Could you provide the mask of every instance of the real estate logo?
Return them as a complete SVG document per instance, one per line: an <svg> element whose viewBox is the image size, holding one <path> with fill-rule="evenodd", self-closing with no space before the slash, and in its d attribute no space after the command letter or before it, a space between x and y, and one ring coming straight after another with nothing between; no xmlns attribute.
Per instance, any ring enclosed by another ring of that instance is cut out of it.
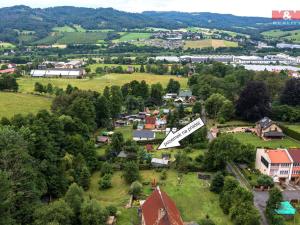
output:
<svg viewBox="0 0 300 225"><path fill-rule="evenodd" d="M300 25L300 10L273 10L272 13L273 24L278 25Z"/></svg>

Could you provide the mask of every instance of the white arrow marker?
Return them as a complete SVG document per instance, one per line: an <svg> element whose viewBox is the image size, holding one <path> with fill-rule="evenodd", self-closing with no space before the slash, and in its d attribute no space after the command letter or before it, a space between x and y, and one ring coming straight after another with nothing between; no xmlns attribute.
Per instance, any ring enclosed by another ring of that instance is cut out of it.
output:
<svg viewBox="0 0 300 225"><path fill-rule="evenodd" d="M179 140L180 141L194 132L203 126L204 126L204 124L200 117L181 129L174 133L171 130L167 136L158 148L158 150L163 149L176 147L180 146Z"/></svg>

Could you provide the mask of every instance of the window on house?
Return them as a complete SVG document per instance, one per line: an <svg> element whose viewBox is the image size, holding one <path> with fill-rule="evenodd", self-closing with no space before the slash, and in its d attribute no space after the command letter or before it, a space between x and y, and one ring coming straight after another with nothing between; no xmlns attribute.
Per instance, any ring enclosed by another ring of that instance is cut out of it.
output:
<svg viewBox="0 0 300 225"><path fill-rule="evenodd" d="M267 160L262 156L261 157L261 161L263 165L267 168L269 167L269 164Z"/></svg>

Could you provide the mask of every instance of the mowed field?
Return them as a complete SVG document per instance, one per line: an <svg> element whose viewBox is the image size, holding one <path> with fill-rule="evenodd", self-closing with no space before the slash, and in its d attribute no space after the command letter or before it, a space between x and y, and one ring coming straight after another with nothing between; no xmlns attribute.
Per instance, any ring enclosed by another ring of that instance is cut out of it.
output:
<svg viewBox="0 0 300 225"><path fill-rule="evenodd" d="M65 79L55 78L49 79L51 78L22 78L18 79L19 91L27 93L33 92L35 83L38 82L42 83L44 85L50 83L55 86L62 88L66 88L68 84L70 84L84 90L92 90L102 92L105 86L109 86L116 85L121 86L126 83L128 83L134 80L140 81L145 80L149 85L160 82L165 88L171 78L180 82L182 89L187 88L187 78L179 78L175 76L167 75L157 75L142 73L135 73L133 74L109 74L91 79L87 78L88 79Z"/></svg>
<svg viewBox="0 0 300 225"><path fill-rule="evenodd" d="M54 32L42 39L35 42L33 43L36 44L85 44L95 44L102 40L106 39L107 34L106 32L102 32L96 31L94 32Z"/></svg>
<svg viewBox="0 0 300 225"><path fill-rule="evenodd" d="M300 43L300 29L296 30L288 31L276 30L272 30L264 32L262 32L262 34L265 38L269 39L273 39L288 40L292 41L296 43Z"/></svg>
<svg viewBox="0 0 300 225"><path fill-rule="evenodd" d="M210 47L214 48L225 47L238 47L238 43L237 42L233 42L224 40L210 39L203 39L205 40L190 41L186 41L184 47L185 49L192 48L192 49L199 48L206 48Z"/></svg>
<svg viewBox="0 0 300 225"><path fill-rule="evenodd" d="M136 33L132 32L130 33L122 33L121 37L118 39L114 40L114 42L120 42L135 41L139 39L149 39L152 34L150 33Z"/></svg>
<svg viewBox="0 0 300 225"><path fill-rule="evenodd" d="M15 45L12 44L7 42L0 42L0 50L1 48L4 49L10 49L15 48Z"/></svg>
<svg viewBox="0 0 300 225"><path fill-rule="evenodd" d="M300 142L298 142L290 138L285 138L281 140L280 139L268 141L265 141L261 139L255 135L250 133L236 133L232 135L238 139L238 140L244 144L251 144L255 146L255 147L259 147L278 148L285 148L296 147L300 147Z"/></svg>
<svg viewBox="0 0 300 225"><path fill-rule="evenodd" d="M39 110L44 109L50 109L52 99L47 97L33 95L29 94L19 93L14 93L0 92L0 118L4 117L4 116L9 118L16 114L20 114L37 113Z"/></svg>

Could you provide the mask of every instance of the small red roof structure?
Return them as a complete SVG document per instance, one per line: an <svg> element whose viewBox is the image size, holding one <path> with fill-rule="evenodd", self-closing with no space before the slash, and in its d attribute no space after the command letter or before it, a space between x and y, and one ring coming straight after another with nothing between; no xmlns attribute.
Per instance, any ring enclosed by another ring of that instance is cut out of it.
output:
<svg viewBox="0 0 300 225"><path fill-rule="evenodd" d="M109 142L109 138L106 136L98 136L97 138L97 142L100 143L105 143Z"/></svg>
<svg viewBox="0 0 300 225"><path fill-rule="evenodd" d="M16 69L15 68L12 68L8 69L0 70L0 74L10 74L15 73Z"/></svg>
<svg viewBox="0 0 300 225"><path fill-rule="evenodd" d="M156 121L156 117L152 117L148 116L144 119L146 120L146 124L151 124L155 125Z"/></svg>
<svg viewBox="0 0 300 225"><path fill-rule="evenodd" d="M142 225L184 225L183 221L181 217L180 213L172 199L164 192L163 191L162 192L158 186L153 192L146 200L141 207L142 215Z"/></svg>
<svg viewBox="0 0 300 225"><path fill-rule="evenodd" d="M151 144L147 144L146 147L147 152L148 151L152 151L153 150L153 146Z"/></svg>

